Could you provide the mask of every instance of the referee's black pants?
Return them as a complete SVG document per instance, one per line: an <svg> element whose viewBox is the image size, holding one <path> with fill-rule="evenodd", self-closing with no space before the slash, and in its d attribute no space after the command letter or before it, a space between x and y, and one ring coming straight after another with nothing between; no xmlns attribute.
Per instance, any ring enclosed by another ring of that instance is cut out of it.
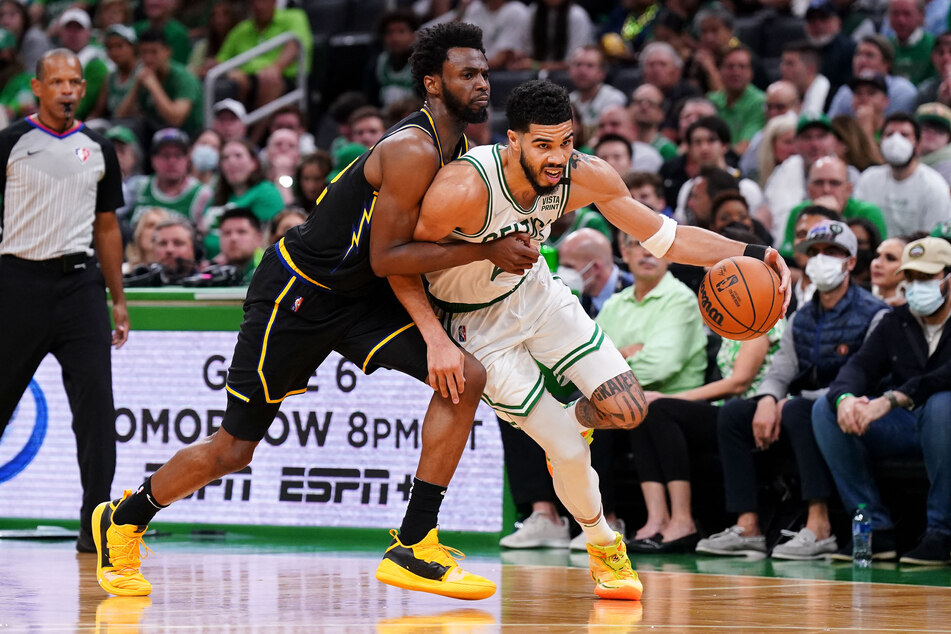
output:
<svg viewBox="0 0 951 634"><path fill-rule="evenodd" d="M109 499L116 465L116 444L111 369L111 331L103 277L93 258L88 260L86 268L74 273L65 273L36 263L5 256L0 259L0 385L0 438L8 424L19 401L40 363L51 352L62 367L63 382L73 416L72 428L76 438L83 497L80 515L82 530L91 531L91 516L96 504Z"/></svg>

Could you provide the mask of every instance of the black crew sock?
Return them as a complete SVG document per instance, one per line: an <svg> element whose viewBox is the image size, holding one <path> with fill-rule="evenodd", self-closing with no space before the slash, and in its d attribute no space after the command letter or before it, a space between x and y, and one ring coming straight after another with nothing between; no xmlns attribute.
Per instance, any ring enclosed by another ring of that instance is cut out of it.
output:
<svg viewBox="0 0 951 634"><path fill-rule="evenodd" d="M137 490L117 507L112 518L113 523L121 525L130 524L141 526L149 524L157 512L167 506L158 504L152 496L151 483L151 478L149 476Z"/></svg>
<svg viewBox="0 0 951 634"><path fill-rule="evenodd" d="M399 532L399 541L406 546L418 543L437 525L438 512L445 495L447 487L436 485L414 478L409 501Z"/></svg>

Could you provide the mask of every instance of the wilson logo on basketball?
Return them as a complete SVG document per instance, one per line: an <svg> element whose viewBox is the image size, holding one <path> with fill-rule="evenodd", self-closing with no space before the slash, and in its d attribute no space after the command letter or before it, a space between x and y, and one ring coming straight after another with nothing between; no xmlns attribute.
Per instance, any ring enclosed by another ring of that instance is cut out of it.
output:
<svg viewBox="0 0 951 634"><path fill-rule="evenodd" d="M708 320L720 325L723 323L723 315L715 308L707 295L706 288L705 286L701 286L700 291L700 302L702 310L706 313Z"/></svg>

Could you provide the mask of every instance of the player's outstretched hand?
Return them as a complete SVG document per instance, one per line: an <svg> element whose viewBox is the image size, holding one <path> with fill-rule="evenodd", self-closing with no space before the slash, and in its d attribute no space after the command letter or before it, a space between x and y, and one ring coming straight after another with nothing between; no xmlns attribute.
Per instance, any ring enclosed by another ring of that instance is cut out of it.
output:
<svg viewBox="0 0 951 634"><path fill-rule="evenodd" d="M539 255L539 250L530 240L528 234L522 232L513 234L483 244L488 251L486 258L496 266L508 273L519 275L532 268Z"/></svg>
<svg viewBox="0 0 951 634"><path fill-rule="evenodd" d="M446 398L451 398L454 404L459 404L459 396L464 390L465 381L464 372L465 359L462 350L453 344L451 340L446 337L434 345L427 345L427 355L428 371L427 384Z"/></svg>
<svg viewBox="0 0 951 634"><path fill-rule="evenodd" d="M768 248L764 259L765 263L771 267L778 274L781 281L780 287L780 291L784 292L785 297L781 317L784 317L791 299L792 293L791 275L789 269L784 260L776 249Z"/></svg>

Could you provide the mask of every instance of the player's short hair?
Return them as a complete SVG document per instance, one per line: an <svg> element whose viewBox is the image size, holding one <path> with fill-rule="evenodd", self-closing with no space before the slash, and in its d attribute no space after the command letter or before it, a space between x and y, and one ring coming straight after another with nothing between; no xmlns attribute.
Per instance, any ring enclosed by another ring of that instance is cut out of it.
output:
<svg viewBox="0 0 951 634"><path fill-rule="evenodd" d="M509 127L512 131L524 133L528 131L530 125L555 125L572 121L572 112L568 92L564 87L547 80L532 80L523 83L514 89L507 100L506 111Z"/></svg>
<svg viewBox="0 0 951 634"><path fill-rule="evenodd" d="M243 218L248 220L252 226L256 231L261 232L262 228L261 222L251 209L244 207L237 207L226 210L220 217L219 226L223 225L226 220Z"/></svg>
<svg viewBox="0 0 951 634"><path fill-rule="evenodd" d="M418 31L410 59L414 87L421 98L426 96L424 77L432 75L441 75L444 63L448 57L448 51L452 48L470 48L485 52L482 40L482 30L478 27L467 23L451 22L438 25Z"/></svg>

